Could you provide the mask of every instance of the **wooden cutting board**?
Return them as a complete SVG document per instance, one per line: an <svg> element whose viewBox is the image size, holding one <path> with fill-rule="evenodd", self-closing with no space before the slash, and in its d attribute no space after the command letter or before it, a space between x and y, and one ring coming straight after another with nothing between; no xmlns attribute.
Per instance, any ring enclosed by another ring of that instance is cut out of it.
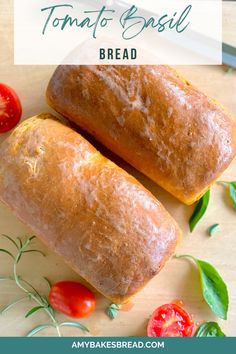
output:
<svg viewBox="0 0 236 354"><path fill-rule="evenodd" d="M188 220L194 207L186 207L156 185L91 139L94 144L106 155L136 177L159 199L178 222L183 230L184 236L182 243L178 250L179 254L190 254L208 261L215 265L228 285L230 298L230 305L228 321L218 321L228 336L236 336L236 230L236 213L231 206L225 189L217 185L213 187L210 205L206 215L192 235L188 230ZM140 336L145 335L145 330L148 319L154 309L162 304L171 302L177 299L182 300L185 307L193 316L196 323L216 319L206 305L201 295L199 277L195 267L187 261L171 259L161 273L146 286L134 299L132 309L121 311L116 320L112 321L105 315L104 311L109 302L97 293L98 302L97 309L91 317L81 322L90 328L90 335L101 336ZM0 0L0 80L14 87L19 94L24 108L23 115L24 119L45 111L51 111L45 102L44 94L46 86L54 68L49 66L13 66L13 16L12 1ZM236 115L236 73L226 74L223 67L210 66L178 67L188 79L197 85L208 94L217 99ZM52 282L71 279L79 280L78 276L64 264L63 260L52 253L36 239L35 246L46 253L46 258L36 254L26 255L19 267L19 273L35 285L40 292L47 294L48 289L42 276L48 277ZM31 305L28 301L17 306L0 317L0 336L23 336L34 326L48 322L47 316L39 313L31 318L25 320L24 315ZM0 233L4 233L14 237L19 236L30 235L29 231L22 223L17 220L7 208L0 204ZM236 4L231 2L224 2L224 40L236 46ZM13 282L0 282L0 308L22 295ZM10 275L12 271L12 263L7 255L0 254L0 275ZM236 160L221 178L225 180L236 180ZM211 239L206 232L207 228L214 223L220 223L219 229ZM76 328L63 331L65 335L82 335ZM43 331L41 335L54 335L55 331ZM0 248L8 246L5 240L0 239ZM5 135L0 137L1 142L7 135ZM59 315L60 320L64 317Z"/></svg>

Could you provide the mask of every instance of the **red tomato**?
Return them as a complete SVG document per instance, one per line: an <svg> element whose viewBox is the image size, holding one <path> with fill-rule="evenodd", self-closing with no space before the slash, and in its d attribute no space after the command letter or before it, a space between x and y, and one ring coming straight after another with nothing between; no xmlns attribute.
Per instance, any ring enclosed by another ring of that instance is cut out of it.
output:
<svg viewBox="0 0 236 354"><path fill-rule="evenodd" d="M20 101L17 95L14 90L7 86L7 85L0 83L0 133L4 133L9 131L10 130L15 127L20 120L22 112L22 109Z"/></svg>
<svg viewBox="0 0 236 354"><path fill-rule="evenodd" d="M56 310L70 317L79 318L86 317L90 315L94 310L96 306L96 300L95 296L88 288L78 282L66 281L55 283L52 287L49 294L49 301L51 306Z"/></svg>
<svg viewBox="0 0 236 354"><path fill-rule="evenodd" d="M150 319L148 324L147 331L147 335L150 337L189 337L193 335L194 324L190 315L184 310L179 306L175 304L166 304L161 306L155 310Z"/></svg>

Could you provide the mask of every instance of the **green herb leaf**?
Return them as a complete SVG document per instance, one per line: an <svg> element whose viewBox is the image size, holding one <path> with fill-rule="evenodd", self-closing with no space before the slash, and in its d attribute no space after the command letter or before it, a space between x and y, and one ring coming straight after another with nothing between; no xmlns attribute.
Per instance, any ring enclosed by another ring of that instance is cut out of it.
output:
<svg viewBox="0 0 236 354"><path fill-rule="evenodd" d="M218 228L219 226L219 224L213 224L213 225L209 227L207 231L208 231L208 235L210 236L214 236L213 235Z"/></svg>
<svg viewBox="0 0 236 354"><path fill-rule="evenodd" d="M20 237L17 237L17 238L19 242L20 248L22 248L23 244L22 245L22 241Z"/></svg>
<svg viewBox="0 0 236 354"><path fill-rule="evenodd" d="M189 258L195 262L199 270L202 289L203 296L206 302L214 313L220 318L226 320L227 316L229 301L227 286L215 268L210 264L204 261L195 258L189 255L183 255L181 256L177 256L177 258Z"/></svg>
<svg viewBox="0 0 236 354"><path fill-rule="evenodd" d="M218 324L215 322L205 322L207 323L203 323L197 330L195 334L195 337L225 337L225 335L222 331Z"/></svg>
<svg viewBox="0 0 236 354"><path fill-rule="evenodd" d="M230 183L229 187L229 191L230 195L233 205L233 206L236 210L236 183L234 182L232 183Z"/></svg>
<svg viewBox="0 0 236 354"><path fill-rule="evenodd" d="M32 249L34 250L27 250L22 252L24 253L28 253L35 252L40 254L45 257L47 256L43 253L43 252L39 250L36 250Z"/></svg>
<svg viewBox="0 0 236 354"><path fill-rule="evenodd" d="M10 241L17 249L18 251L19 249L19 248L17 244L10 236L3 234L2 233L2 237L3 237Z"/></svg>
<svg viewBox="0 0 236 354"><path fill-rule="evenodd" d="M12 259L13 257L13 260L15 260L14 256L12 255L13 254L8 251L9 250L1 249L0 249L0 253L1 252L8 254Z"/></svg>
<svg viewBox="0 0 236 354"><path fill-rule="evenodd" d="M219 181L218 184L220 184L227 185L229 188L229 195L232 202L232 204L235 210L236 208L236 181L229 182L225 181Z"/></svg>
<svg viewBox="0 0 236 354"><path fill-rule="evenodd" d="M37 237L34 235L30 237L29 240L30 242Z"/></svg>
<svg viewBox="0 0 236 354"><path fill-rule="evenodd" d="M229 66L228 66L226 70L226 74L230 74L233 73L234 69L233 67Z"/></svg>
<svg viewBox="0 0 236 354"><path fill-rule="evenodd" d="M11 277L0 277L0 281L13 280L13 278Z"/></svg>
<svg viewBox="0 0 236 354"><path fill-rule="evenodd" d="M0 314L3 314L9 310L17 304L28 299L28 296L24 296L26 297L23 297L9 304L0 310Z"/></svg>
<svg viewBox="0 0 236 354"><path fill-rule="evenodd" d="M89 332L88 328L81 324L82 323L76 322L62 322L64 323L60 323L59 326L60 327L66 326L79 328L80 329L85 332Z"/></svg>
<svg viewBox="0 0 236 354"><path fill-rule="evenodd" d="M52 283L50 281L47 277L43 277L47 283L50 289L51 289L52 285Z"/></svg>
<svg viewBox="0 0 236 354"><path fill-rule="evenodd" d="M35 307L34 307L26 313L25 318L28 318L29 317L38 311L45 308L44 306L37 306Z"/></svg>
<svg viewBox="0 0 236 354"><path fill-rule="evenodd" d="M45 329L50 328L55 326L48 324L44 325L41 325L36 327L27 334L27 337L31 337L44 330Z"/></svg>
<svg viewBox="0 0 236 354"><path fill-rule="evenodd" d="M198 223L205 213L207 209L209 203L210 197L210 191L211 190L207 191L199 201L195 208L195 209L189 221L189 223L190 231L192 232Z"/></svg>
<svg viewBox="0 0 236 354"><path fill-rule="evenodd" d="M112 320L116 318L118 314L120 309L120 305L119 305L112 303L106 310L106 315L107 313L108 317L112 319Z"/></svg>
<svg viewBox="0 0 236 354"><path fill-rule="evenodd" d="M26 250L30 243L31 242L30 239L28 239L24 242L23 243L23 244L21 248L21 251L22 253Z"/></svg>
<svg viewBox="0 0 236 354"><path fill-rule="evenodd" d="M16 259L16 264L18 264L22 256L22 252L21 251L17 254Z"/></svg>
<svg viewBox="0 0 236 354"><path fill-rule="evenodd" d="M29 286L34 292L34 294L33 294L29 292L28 293L38 297L42 302L43 296L39 294L39 293L34 286L27 281L23 279L18 277L19 281L20 280Z"/></svg>

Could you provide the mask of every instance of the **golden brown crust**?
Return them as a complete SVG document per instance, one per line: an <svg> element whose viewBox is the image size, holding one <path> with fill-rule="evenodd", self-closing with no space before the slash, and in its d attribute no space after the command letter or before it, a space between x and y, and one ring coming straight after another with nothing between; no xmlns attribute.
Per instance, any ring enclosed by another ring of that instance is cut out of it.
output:
<svg viewBox="0 0 236 354"><path fill-rule="evenodd" d="M93 135L105 145L186 204L191 204L201 197L202 195L228 166L236 154L236 123L221 107L182 78L171 68L167 66L59 66L54 74L48 86L47 97L49 104L56 110L79 125Z"/></svg>
<svg viewBox="0 0 236 354"><path fill-rule="evenodd" d="M173 253L180 236L180 230L174 221L159 202L136 180L103 156L81 136L68 127L55 120L49 113L24 121L0 147L0 200L10 207L19 218L31 228L33 232L53 250L63 257L68 264L99 291L116 303L125 302L147 283L161 269L165 262Z"/></svg>

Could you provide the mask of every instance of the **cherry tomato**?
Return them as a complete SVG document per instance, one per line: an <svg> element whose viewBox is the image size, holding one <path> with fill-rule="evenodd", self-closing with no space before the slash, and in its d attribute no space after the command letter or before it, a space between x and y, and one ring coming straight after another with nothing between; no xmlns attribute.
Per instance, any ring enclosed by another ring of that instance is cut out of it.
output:
<svg viewBox="0 0 236 354"><path fill-rule="evenodd" d="M96 300L95 296L88 288L78 282L66 281L55 283L52 287L49 294L49 302L52 307L56 310L70 317L81 318L89 316L94 310L96 306Z"/></svg>
<svg viewBox="0 0 236 354"><path fill-rule="evenodd" d="M179 306L175 304L166 304L161 306L155 310L150 319L148 324L147 331L147 335L150 337L189 337L193 335L194 324L190 315L183 309Z"/></svg>
<svg viewBox="0 0 236 354"><path fill-rule="evenodd" d="M22 113L22 109L20 101L17 95L13 89L4 84L0 83L0 133L5 133L15 127L20 120Z"/></svg>

